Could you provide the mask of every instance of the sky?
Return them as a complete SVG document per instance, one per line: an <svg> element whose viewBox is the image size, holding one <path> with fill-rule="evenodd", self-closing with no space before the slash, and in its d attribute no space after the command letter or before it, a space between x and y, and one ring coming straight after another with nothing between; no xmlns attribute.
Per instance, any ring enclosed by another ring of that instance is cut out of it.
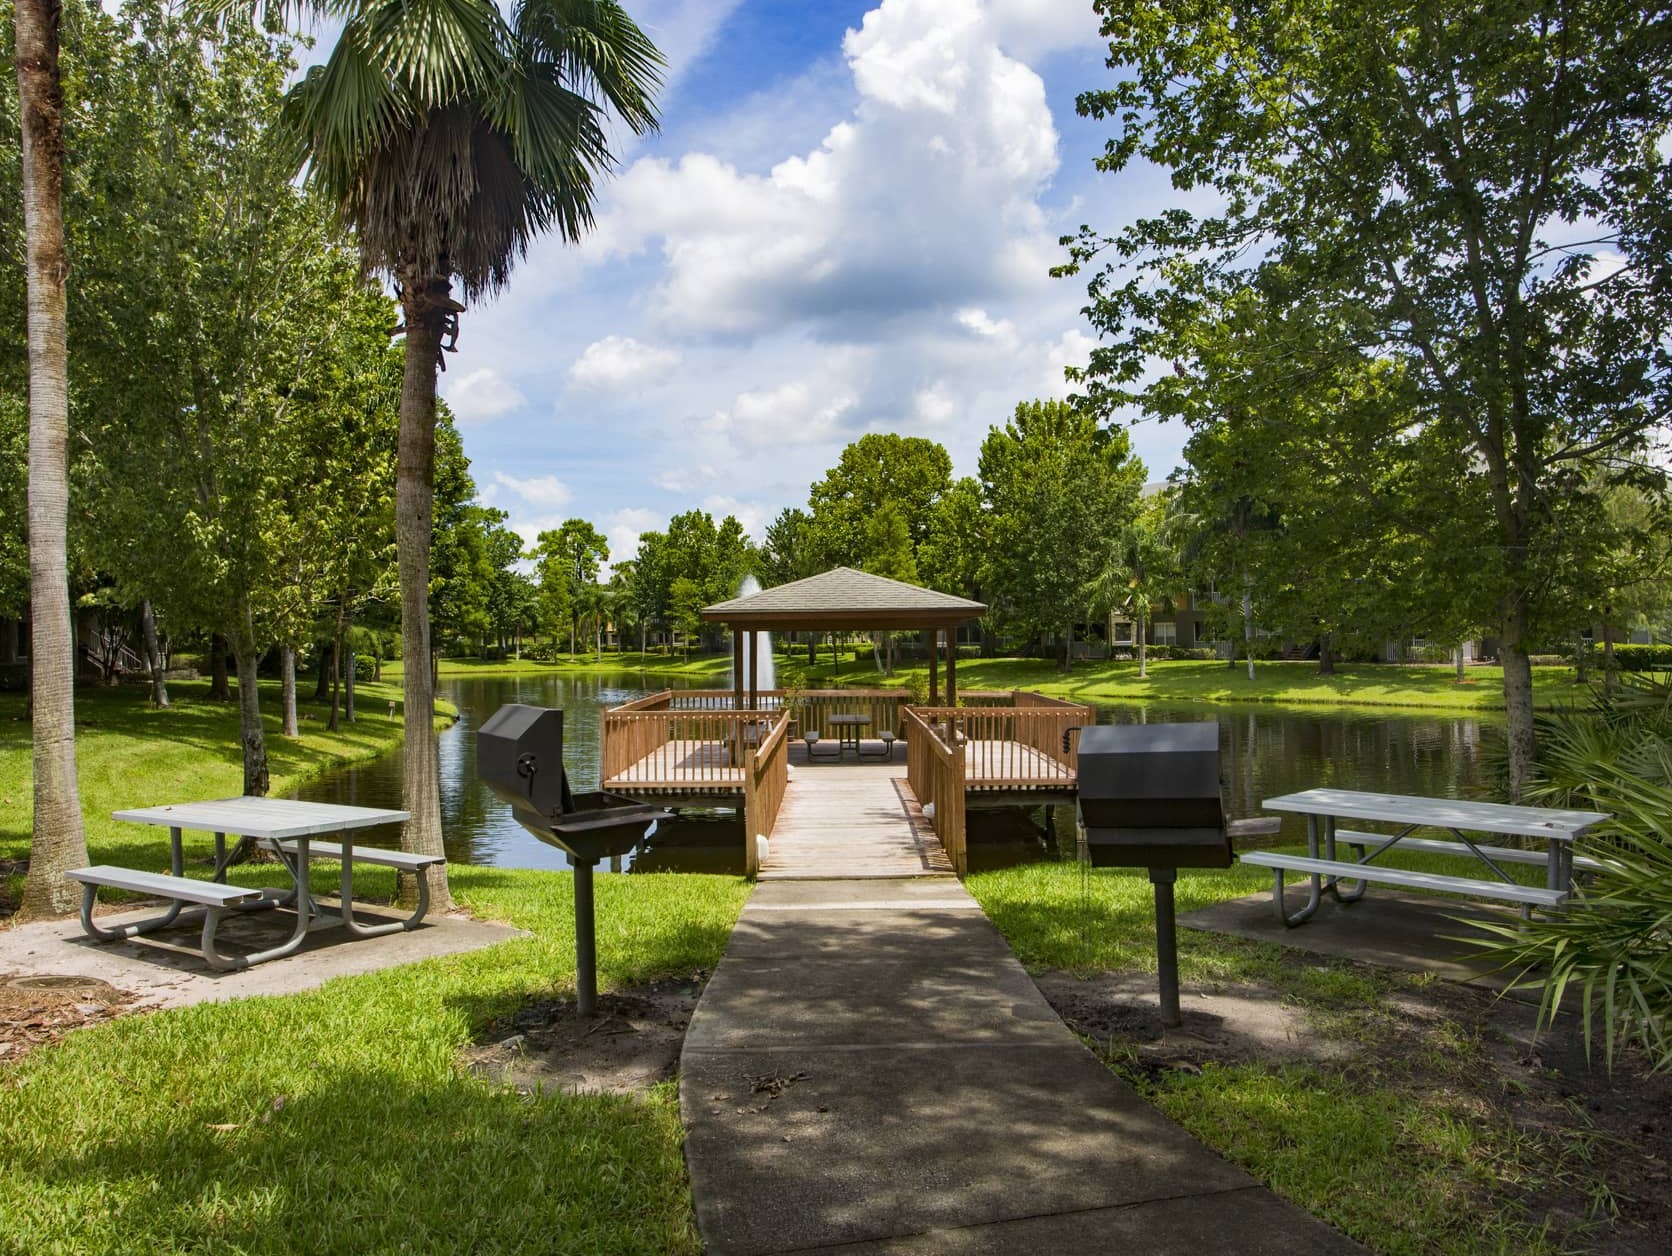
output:
<svg viewBox="0 0 1672 1256"><path fill-rule="evenodd" d="M755 539L784 506L805 506L809 487L865 432L927 436L948 448L957 475L974 474L980 441L1023 400L1066 395L1063 367L1084 363L1094 341L1083 315L1084 279L1052 279L1047 271L1066 257L1057 239L1086 223L1108 232L1168 202L1168 185L1152 173L1098 174L1092 164L1110 129L1074 114L1075 94L1110 81L1089 0L885 0L874 7L837 0L627 0L626 7L668 58L658 134L615 136L619 165L596 199L596 228L579 246L543 238L515 270L505 294L467 312L440 386L456 417L483 503L502 509L526 540L572 516L588 519L607 534L613 561L631 557L638 535L691 508L736 515ZM1131 435L1153 481L1174 469L1184 433L1175 425L1142 424Z"/></svg>

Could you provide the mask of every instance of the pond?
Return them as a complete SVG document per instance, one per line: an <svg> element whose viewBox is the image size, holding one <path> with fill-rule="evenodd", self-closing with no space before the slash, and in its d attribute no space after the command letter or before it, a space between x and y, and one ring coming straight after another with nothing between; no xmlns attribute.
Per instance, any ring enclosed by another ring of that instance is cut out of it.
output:
<svg viewBox="0 0 1672 1256"><path fill-rule="evenodd" d="M1492 738L1492 726L1480 720L1441 716L1326 712L1312 714L1267 707L1214 708L1220 724L1227 811L1233 818L1258 814L1260 799L1317 785L1447 797L1479 794L1491 777L1484 743ZM601 710L670 686L667 678L625 673L446 678L440 693L459 708L461 718L440 737L441 808L447 855L454 862L524 868L566 869L565 854L525 831L475 776L475 729L505 702L565 708L565 765L576 792L598 788ZM682 871L742 874L742 826L728 813L693 812L661 825L648 846L599 870ZM373 761L337 770L299 790L301 798L366 806L400 806L400 755L398 751ZM981 817L971 821L971 864L977 868L1054 855L1005 817ZM1202 720L1211 709L1190 703L1099 707L1099 722ZM1072 842L1070 809L1059 808L1057 849Z"/></svg>

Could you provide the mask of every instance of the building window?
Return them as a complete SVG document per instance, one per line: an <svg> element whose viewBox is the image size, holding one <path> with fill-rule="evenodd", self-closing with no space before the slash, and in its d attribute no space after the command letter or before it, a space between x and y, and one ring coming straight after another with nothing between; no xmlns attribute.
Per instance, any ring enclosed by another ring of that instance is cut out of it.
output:
<svg viewBox="0 0 1672 1256"><path fill-rule="evenodd" d="M1151 626L1152 644L1160 646L1172 646L1177 644L1177 628L1174 620L1154 621Z"/></svg>

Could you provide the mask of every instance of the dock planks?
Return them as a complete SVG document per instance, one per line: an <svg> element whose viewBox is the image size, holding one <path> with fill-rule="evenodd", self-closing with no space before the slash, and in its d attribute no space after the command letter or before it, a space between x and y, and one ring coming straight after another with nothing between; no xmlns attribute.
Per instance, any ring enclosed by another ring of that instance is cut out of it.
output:
<svg viewBox="0 0 1672 1256"><path fill-rule="evenodd" d="M759 877L763 880L886 879L952 875L952 864L907 784L902 764L836 765L800 766L788 787Z"/></svg>

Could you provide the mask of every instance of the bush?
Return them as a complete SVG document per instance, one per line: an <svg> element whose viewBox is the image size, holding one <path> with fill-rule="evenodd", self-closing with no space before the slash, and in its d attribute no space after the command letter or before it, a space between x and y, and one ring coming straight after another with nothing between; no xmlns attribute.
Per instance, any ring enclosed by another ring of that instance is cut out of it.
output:
<svg viewBox="0 0 1672 1256"><path fill-rule="evenodd" d="M377 672L377 660L375 656L357 653L354 662L356 683L370 682L375 679Z"/></svg>
<svg viewBox="0 0 1672 1256"><path fill-rule="evenodd" d="M1672 644L1616 644L1613 648L1615 667L1620 671L1640 672L1672 668ZM1592 666L1600 666L1603 659L1602 647L1598 644L1591 652Z"/></svg>
<svg viewBox="0 0 1672 1256"><path fill-rule="evenodd" d="M1569 991L1578 993L1587 1034L1600 1025L1610 1062L1618 1046L1632 1042L1646 1049L1656 1070L1672 1069L1672 937L1665 925L1672 908L1672 682L1628 677L1618 695L1597 694L1590 711L1564 711L1540 716L1541 780L1533 800L1551 805L1599 810L1613 817L1588 840L1586 852L1604 865L1561 914L1493 928L1497 940L1486 944L1491 959L1516 973L1515 986L1542 989L1541 1021L1551 1023Z"/></svg>
<svg viewBox="0 0 1672 1256"><path fill-rule="evenodd" d="M504 647L496 646L486 646L481 649L479 656L483 662L504 662L508 653Z"/></svg>

